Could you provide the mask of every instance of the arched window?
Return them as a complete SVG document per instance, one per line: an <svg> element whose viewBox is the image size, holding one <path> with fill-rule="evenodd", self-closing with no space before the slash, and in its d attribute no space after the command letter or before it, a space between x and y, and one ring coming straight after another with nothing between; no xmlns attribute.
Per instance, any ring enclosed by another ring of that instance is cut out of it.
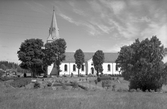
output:
<svg viewBox="0 0 167 109"><path fill-rule="evenodd" d="M84 71L84 65L82 65L82 71Z"/></svg>
<svg viewBox="0 0 167 109"><path fill-rule="evenodd" d="M67 71L67 65L65 63L64 67L64 71Z"/></svg>
<svg viewBox="0 0 167 109"><path fill-rule="evenodd" d="M116 62L116 71L118 71L118 64Z"/></svg>
<svg viewBox="0 0 167 109"><path fill-rule="evenodd" d="M73 67L73 71L76 71L76 67L74 63Z"/></svg>
<svg viewBox="0 0 167 109"><path fill-rule="evenodd" d="M94 69L95 68L91 67L91 73L94 74Z"/></svg>
<svg viewBox="0 0 167 109"><path fill-rule="evenodd" d="M111 71L111 66L112 65L108 64L108 71Z"/></svg>

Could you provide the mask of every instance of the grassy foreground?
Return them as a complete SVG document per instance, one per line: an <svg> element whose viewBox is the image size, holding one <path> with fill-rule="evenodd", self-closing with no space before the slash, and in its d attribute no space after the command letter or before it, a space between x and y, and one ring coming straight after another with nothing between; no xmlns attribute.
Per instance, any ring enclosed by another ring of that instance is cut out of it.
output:
<svg viewBox="0 0 167 109"><path fill-rule="evenodd" d="M93 91L75 90L53 90L48 88L46 89L21 89L15 88L17 89L11 88L5 88L1 83L0 90L0 109L166 109L167 107L167 94L165 93L155 93L145 92L147 93L139 92L114 92L110 90L99 90Z"/></svg>

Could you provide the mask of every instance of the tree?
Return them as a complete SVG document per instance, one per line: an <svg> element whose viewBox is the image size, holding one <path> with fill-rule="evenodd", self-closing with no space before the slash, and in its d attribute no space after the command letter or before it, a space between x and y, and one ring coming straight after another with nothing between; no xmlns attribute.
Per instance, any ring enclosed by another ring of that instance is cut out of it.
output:
<svg viewBox="0 0 167 109"><path fill-rule="evenodd" d="M130 85L129 88L132 89L136 89L138 88L144 91L147 90L156 90L161 88L164 80L163 80L166 74L164 71L164 64L162 61L164 54L164 48L159 40L156 36L153 36L153 37L149 39L147 37L145 40L141 41L138 39L132 44L128 46L123 46L120 51L119 54L119 55L116 61L121 68L122 74L124 78L125 79L130 81Z"/></svg>
<svg viewBox="0 0 167 109"><path fill-rule="evenodd" d="M84 54L82 50L80 49L76 50L76 51L74 55L75 61L76 66L77 64L78 72L78 77L79 75L79 71L85 61L84 56Z"/></svg>
<svg viewBox="0 0 167 109"><path fill-rule="evenodd" d="M45 46L45 54L44 63L46 63L45 67L46 66L51 65L53 63L54 63L54 67L57 68L57 76L59 76L60 72L60 65L63 60L65 60L65 56L66 44L65 40L60 38L61 39L58 39L50 43L46 43Z"/></svg>
<svg viewBox="0 0 167 109"><path fill-rule="evenodd" d="M8 68L3 64L1 64L0 67L1 69L6 70Z"/></svg>
<svg viewBox="0 0 167 109"><path fill-rule="evenodd" d="M43 64L43 60L44 54L42 50L43 45L43 41L40 39L28 39L24 41L21 45L18 52L17 52L19 60L21 61L20 67L24 69L29 69L27 70L31 71L31 75L32 77L36 77L38 69L41 69L41 67Z"/></svg>
<svg viewBox="0 0 167 109"><path fill-rule="evenodd" d="M97 72L97 77L99 75L99 71L101 74L103 70L103 66L102 65L104 61L104 54L102 50L98 50L98 52L97 50L93 56L93 62L95 69Z"/></svg>

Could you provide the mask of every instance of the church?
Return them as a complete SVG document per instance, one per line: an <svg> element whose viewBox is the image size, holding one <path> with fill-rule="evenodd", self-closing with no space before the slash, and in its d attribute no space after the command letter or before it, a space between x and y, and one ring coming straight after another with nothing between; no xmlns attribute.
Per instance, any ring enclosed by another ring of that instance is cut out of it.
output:
<svg viewBox="0 0 167 109"><path fill-rule="evenodd" d="M118 75L120 74L120 69L115 62L118 56L118 53L111 53L107 52L106 54L104 51L104 55L105 59L103 65L103 74ZM74 75L78 75L78 71L77 67L75 63L74 54L74 52L67 52L65 53L66 57L65 60L61 63L60 67L61 73L60 71L60 76L63 75L69 75L73 74ZM93 64L92 58L94 54L94 52L84 52L85 58L85 62L82 66L80 70L80 74L83 75L96 75L96 71ZM46 43L49 43L61 37L59 35L59 30L56 18L56 14L54 9L53 8L53 13L52 18L51 25L49 29L49 35L47 39ZM53 63L52 65L48 66L47 70L47 74L49 75L53 75L55 72L53 65L54 67Z"/></svg>

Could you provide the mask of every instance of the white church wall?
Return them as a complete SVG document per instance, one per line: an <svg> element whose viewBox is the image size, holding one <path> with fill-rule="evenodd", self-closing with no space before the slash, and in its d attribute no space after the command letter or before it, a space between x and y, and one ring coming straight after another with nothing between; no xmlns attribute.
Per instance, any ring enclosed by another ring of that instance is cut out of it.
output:
<svg viewBox="0 0 167 109"><path fill-rule="evenodd" d="M70 74L73 73L73 75L78 75L78 69L76 64L74 63L70 63ZM84 63L84 70L82 72L82 67L79 71L81 75L82 74L85 75L86 73L86 68ZM73 68L73 67L75 64L75 72Z"/></svg>
<svg viewBox="0 0 167 109"><path fill-rule="evenodd" d="M120 74L119 70L120 72L120 68L116 68L116 63L113 63L112 67L114 68L113 71L114 76L116 73L116 75Z"/></svg>
<svg viewBox="0 0 167 109"><path fill-rule="evenodd" d="M86 75L86 71L85 62L83 65L84 68L83 71L81 66L80 73L80 74L85 75ZM78 70L78 69L77 68L77 70Z"/></svg>
<svg viewBox="0 0 167 109"><path fill-rule="evenodd" d="M113 69L112 64L113 63L103 63L103 74L112 74ZM108 68L109 67L111 68Z"/></svg>
<svg viewBox="0 0 167 109"><path fill-rule="evenodd" d="M60 75L70 75L70 71L69 73L70 69L70 63L62 63L60 66L60 71L61 69ZM67 67L67 69L65 69L65 64Z"/></svg>
<svg viewBox="0 0 167 109"><path fill-rule="evenodd" d="M47 73L49 76L53 68L54 64L51 64L51 65L47 67Z"/></svg>
<svg viewBox="0 0 167 109"><path fill-rule="evenodd" d="M73 73L73 75L78 75L77 68L75 64L76 63L70 63L70 74ZM74 64L75 66L75 71L73 68Z"/></svg>
<svg viewBox="0 0 167 109"><path fill-rule="evenodd" d="M92 58L91 59L87 61L88 65L88 74L92 74L92 67L94 71L94 74L96 74L96 71L95 71L93 63Z"/></svg>
<svg viewBox="0 0 167 109"><path fill-rule="evenodd" d="M62 63L60 66L61 73L59 74L62 75L71 75L72 72L73 74L74 75L78 75L78 71L77 66L75 63ZM103 63L103 74L114 74L115 75L120 74L120 68L116 69L116 63ZM92 67L94 71L94 75L96 75L96 70L94 68L92 59L88 60L88 74L92 74ZM84 62L84 68L83 72L81 67L80 72L80 74L85 75L86 75L86 67ZM65 65L67 65L67 71L65 71ZM74 72L73 66L74 64L76 68L75 67L75 71ZM110 65L110 69L108 68L109 66L107 65Z"/></svg>

